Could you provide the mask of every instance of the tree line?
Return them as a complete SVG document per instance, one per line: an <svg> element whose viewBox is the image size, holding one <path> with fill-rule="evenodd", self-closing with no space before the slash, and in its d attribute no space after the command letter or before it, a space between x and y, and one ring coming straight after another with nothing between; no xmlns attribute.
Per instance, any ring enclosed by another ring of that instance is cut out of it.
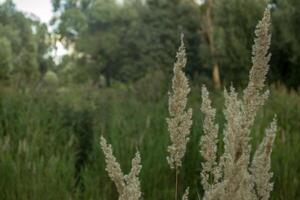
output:
<svg viewBox="0 0 300 200"><path fill-rule="evenodd" d="M298 88L300 81L300 41L299 34L300 4L299 0L273 0L268 2L259 0L206 0L202 3L192 0L52 0L54 15L51 24L54 31L49 33L46 25L41 23L35 17L25 15L16 9L11 0L7 0L0 7L0 80L18 83L43 80L47 71L55 72L61 85L72 83L79 84L88 82L96 86L111 86L114 82L123 83L132 83L155 71L159 71L168 76L172 67L176 50L179 45L181 33L185 34L188 61L187 72L193 82L207 81L212 83L217 88L232 82L242 85L247 82L247 73L251 64L251 52L253 33L257 21L266 7L270 7L272 14L272 57L269 81L274 82L280 82L291 88ZM64 56L59 64L54 64L51 54L55 40L59 40L73 52Z"/></svg>

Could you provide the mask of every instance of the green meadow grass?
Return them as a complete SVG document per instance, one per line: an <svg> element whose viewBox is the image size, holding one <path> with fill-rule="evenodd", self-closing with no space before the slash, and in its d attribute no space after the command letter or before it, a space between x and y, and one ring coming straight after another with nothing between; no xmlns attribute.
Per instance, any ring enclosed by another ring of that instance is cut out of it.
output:
<svg viewBox="0 0 300 200"><path fill-rule="evenodd" d="M130 168L130 162L137 148L140 150L142 159L141 186L143 193L143 199L160 200L170 199L174 193L173 188L175 177L169 169L166 160L166 149L169 143L167 127L165 118L168 116L167 95L146 99L140 94L124 89L106 89L92 90L80 88L58 92L53 91L41 92L19 92L9 89L1 89L0 96L0 200L22 200L93 199L118 199L115 187L106 174L104 160L99 144L99 138L102 133L112 145L116 156L122 168L126 173ZM300 198L300 161L299 157L300 149L300 95L281 89L271 89L271 96L263 110L259 114L253 129L253 145L256 146L263 136L264 129L271 121L273 115L277 113L279 129L272 156L272 169L274 173L274 190L272 194L272 199L295 200ZM199 152L199 139L202 133L202 115L200 111L200 88L192 88L189 104L193 109L193 125L190 142L187 147L187 153L184 159L179 186L181 194L186 186L190 186L191 199L197 199L202 193L200 185L201 158ZM221 113L223 104L222 94L215 92L212 97L218 112L217 119L221 126L224 122L224 118Z"/></svg>

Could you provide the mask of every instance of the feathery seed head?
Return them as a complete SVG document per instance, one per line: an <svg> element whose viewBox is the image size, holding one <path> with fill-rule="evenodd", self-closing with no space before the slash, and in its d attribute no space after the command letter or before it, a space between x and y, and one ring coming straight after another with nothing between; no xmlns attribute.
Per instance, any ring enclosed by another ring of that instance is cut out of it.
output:
<svg viewBox="0 0 300 200"><path fill-rule="evenodd" d="M217 156L217 150L218 134L219 128L217 124L214 123L215 119L216 111L211 105L211 101L209 98L209 93L204 85L202 88L202 101L201 110L204 115L203 130L203 135L200 140L200 152L203 158L204 158L204 162L202 163L201 182L204 188L204 190L208 190L211 186L208 181L210 177L214 180L215 184L220 177L220 170L218 169L216 160Z"/></svg>
<svg viewBox="0 0 300 200"><path fill-rule="evenodd" d="M184 43L182 37L181 43L177 55L177 60L174 66L174 75L172 81L172 91L169 96L169 111L171 117L167 118L168 128L170 135L171 144L168 148L169 155L167 158L168 163L172 169L181 167L182 163L182 159L186 151L186 145L189 139L189 135L192 122L192 109L186 110L187 96L190 91L188 80L183 71L182 71L186 64L186 55Z"/></svg>
<svg viewBox="0 0 300 200"><path fill-rule="evenodd" d="M116 186L119 194L119 200L139 200L141 196L140 182L138 177L141 169L142 168L141 163L140 153L138 152L136 153L134 158L132 161L132 167L130 172L128 175L124 175L122 171L118 162L117 162L115 157L114 157L111 145L108 145L104 137L101 136L100 143L100 144L105 156L106 167L106 171L107 171L109 176Z"/></svg>
<svg viewBox="0 0 300 200"><path fill-rule="evenodd" d="M262 142L259 146L254 155L252 163L250 170L252 174L254 183L255 183L255 190L258 197L258 199L264 200L268 200L270 196L270 192L272 191L273 187L273 183L270 182L271 179L274 173L270 172L271 166L271 155L272 149L276 134L277 128L277 121L276 117L275 117L269 128L266 130L266 134L265 137Z"/></svg>
<svg viewBox="0 0 300 200"><path fill-rule="evenodd" d="M182 200L188 200L189 193L189 189L188 187L185 191L184 196L183 194Z"/></svg>
<svg viewBox="0 0 300 200"><path fill-rule="evenodd" d="M111 145L107 144L107 142L103 136L101 136L100 143L101 147L105 157L106 167L106 171L107 171L109 176L113 182L114 182L119 193L119 194L122 193L125 187L125 184L123 179L124 175L121 169L119 164L113 154L113 151Z"/></svg>

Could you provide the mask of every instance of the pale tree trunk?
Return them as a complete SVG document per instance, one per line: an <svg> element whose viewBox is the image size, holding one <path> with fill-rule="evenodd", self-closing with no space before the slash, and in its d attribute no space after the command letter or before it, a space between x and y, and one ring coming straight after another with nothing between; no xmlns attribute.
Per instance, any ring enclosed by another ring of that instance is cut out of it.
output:
<svg viewBox="0 0 300 200"><path fill-rule="evenodd" d="M219 67L217 63L215 63L213 67L213 71L212 75L215 89L220 89L221 87L221 81L220 76Z"/></svg>
<svg viewBox="0 0 300 200"><path fill-rule="evenodd" d="M205 15L205 28L204 32L206 35L207 40L209 47L210 52L212 60L212 77L215 89L220 89L221 87L221 81L220 77L219 66L216 56L216 49L214 43L214 35L213 37L214 32L212 18L212 12L213 0L207 0L207 7Z"/></svg>

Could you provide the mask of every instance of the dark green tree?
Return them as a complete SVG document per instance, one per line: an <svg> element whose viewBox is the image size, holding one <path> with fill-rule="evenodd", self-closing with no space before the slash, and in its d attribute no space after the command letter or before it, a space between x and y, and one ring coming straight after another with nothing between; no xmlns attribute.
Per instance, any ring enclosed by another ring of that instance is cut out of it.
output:
<svg viewBox="0 0 300 200"><path fill-rule="evenodd" d="M220 66L220 71L222 78L227 84L233 82L244 84L248 81L248 74L251 64L251 48L253 44L254 31L256 24L267 5L266 1L256 0L219 0L214 2L214 8L213 19L216 26L214 33L215 40L218 41L215 43L218 54L216 58Z"/></svg>
<svg viewBox="0 0 300 200"><path fill-rule="evenodd" d="M141 16L144 24L147 28L147 43L149 44L148 53L149 57L154 61L153 65L169 73L172 69L175 53L179 45L181 32L185 35L185 40L187 48L188 64L187 69L191 76L196 72L201 70L200 67L199 51L200 39L199 35L200 23L200 15L198 6L193 0L146 0L145 10Z"/></svg>
<svg viewBox="0 0 300 200"><path fill-rule="evenodd" d="M9 78L13 80L14 84L20 85L24 82L31 82L38 79L39 74L39 70L45 61L46 60L45 55L49 53L51 44L48 31L46 25L42 24L34 16L28 17L16 9L14 3L10 0L7 1L0 5L0 42L2 47L0 52L1 60L1 78Z"/></svg>
<svg viewBox="0 0 300 200"><path fill-rule="evenodd" d="M154 0L145 1L137 0L126 0L120 3L114 0L84 0L75 2L71 0L66 1L53 1L53 4L60 16L56 21L58 34L62 36L61 40L67 45L74 46L77 62L77 70L88 72L90 78L97 83L101 75L105 75L107 85L111 85L111 80L116 80L124 82L134 81L144 76L148 71L161 70L169 72L174 61L174 57L179 41L181 32L185 34L188 45L189 67L189 71L198 70L200 66L198 56L199 38L197 34L199 23L199 18L197 6L193 1L173 0L166 0L162 1Z"/></svg>
<svg viewBox="0 0 300 200"><path fill-rule="evenodd" d="M0 47L1 45L0 52L0 80L7 79L9 75L9 71L11 70L12 58L12 49L10 41L6 38L4 37L0 37Z"/></svg>
<svg viewBox="0 0 300 200"><path fill-rule="evenodd" d="M279 80L290 88L299 89L300 83L300 37L299 39L300 31L300 1L294 0L276 0L273 4L269 5L272 7L273 23L273 31L272 44L271 48L273 56L271 62L272 66L271 71L271 77L270 77L272 81L277 81Z"/></svg>

